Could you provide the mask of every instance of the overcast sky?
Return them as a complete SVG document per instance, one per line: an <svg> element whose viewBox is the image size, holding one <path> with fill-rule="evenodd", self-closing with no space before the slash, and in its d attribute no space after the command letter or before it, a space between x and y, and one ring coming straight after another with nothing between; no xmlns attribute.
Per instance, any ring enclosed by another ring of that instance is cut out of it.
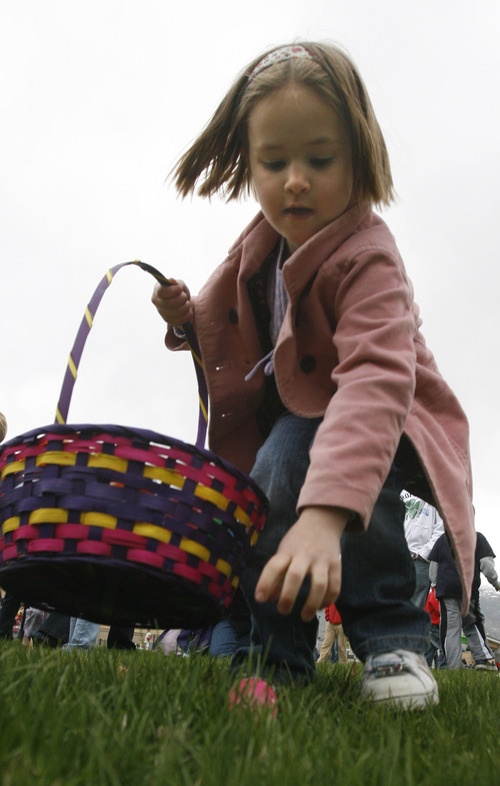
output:
<svg viewBox="0 0 500 786"><path fill-rule="evenodd" d="M357 62L368 88L389 149L399 202L383 214L395 235L414 286L424 322L422 330L443 373L461 400L470 420L477 526L489 539L500 560L500 529L497 515L499 478L498 339L500 331L498 222L500 25L498 0L377 0L255 0L247 6L227 0L190 4L154 0L0 0L0 243L2 274L2 323L0 407L9 421L9 437L52 422L69 352L87 302L108 267L138 257L169 275L182 277L195 293L257 210L252 201L228 205L196 199L180 202L165 179L178 156L201 129L239 71L265 48L299 38L325 40L341 43ZM149 428L193 443L197 417L196 381L189 356L169 355L163 347L163 325L149 301L154 281L140 270L121 270L102 302L81 363L69 417L72 422L111 422Z"/></svg>

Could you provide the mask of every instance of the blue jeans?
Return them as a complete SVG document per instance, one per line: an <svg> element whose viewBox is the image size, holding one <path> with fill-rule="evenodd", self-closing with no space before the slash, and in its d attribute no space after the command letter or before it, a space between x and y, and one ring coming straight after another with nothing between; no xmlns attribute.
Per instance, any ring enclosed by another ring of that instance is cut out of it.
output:
<svg viewBox="0 0 500 786"><path fill-rule="evenodd" d="M67 643L63 645L63 649L89 649L96 645L100 628L99 623L90 622L82 618L71 617L70 622L70 628L69 639Z"/></svg>
<svg viewBox="0 0 500 786"><path fill-rule="evenodd" d="M250 642L250 634L239 634L232 623L230 619L224 618L213 627L210 644L209 653L212 657L232 656L239 648L248 646Z"/></svg>
<svg viewBox="0 0 500 786"><path fill-rule="evenodd" d="M343 533L342 542L342 589L336 604L341 615L345 633L357 657L364 662L370 654L402 649L424 653L429 647L429 615L410 602L415 586L415 573L404 533L404 504L399 497L403 486L397 469L393 467L377 500L368 529L362 534ZM259 604L254 601L255 586L265 564L276 552L281 539L295 522L297 501L309 464L309 450L321 419L305 419L286 412L276 421L270 434L258 453L251 475L268 497L271 507L266 526L262 532L241 577L241 585L252 614L251 642L255 652L265 655L266 664L274 670L277 678L310 679L315 676L314 648L316 643L317 621L303 622L299 615L309 590L309 579L305 581L292 611L287 617L278 613L275 602ZM238 665L245 656L245 650L239 650L233 664Z"/></svg>

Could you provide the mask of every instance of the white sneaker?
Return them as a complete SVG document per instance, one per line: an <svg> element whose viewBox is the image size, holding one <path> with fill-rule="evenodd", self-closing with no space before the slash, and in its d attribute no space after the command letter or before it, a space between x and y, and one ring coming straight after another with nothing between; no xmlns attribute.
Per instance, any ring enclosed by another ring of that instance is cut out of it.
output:
<svg viewBox="0 0 500 786"><path fill-rule="evenodd" d="M476 661L474 668L476 670L489 671L493 671L498 673L498 670L495 661L491 660L486 660L482 661Z"/></svg>
<svg viewBox="0 0 500 786"><path fill-rule="evenodd" d="M398 650L369 656L364 666L361 688L362 696L376 703L387 703L402 709L410 709L423 708L431 704L439 704L439 697L437 684L423 656L413 652L404 650Z"/></svg>

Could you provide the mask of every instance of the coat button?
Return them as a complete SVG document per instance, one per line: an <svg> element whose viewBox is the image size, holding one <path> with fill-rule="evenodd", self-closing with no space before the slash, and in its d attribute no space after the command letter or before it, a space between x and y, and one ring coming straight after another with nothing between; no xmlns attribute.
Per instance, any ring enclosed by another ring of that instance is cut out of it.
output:
<svg viewBox="0 0 500 786"><path fill-rule="evenodd" d="M231 309L228 316L231 324L237 324L239 320L238 314L236 310L237 309Z"/></svg>
<svg viewBox="0 0 500 786"><path fill-rule="evenodd" d="M311 355L304 355L300 361L300 367L303 373L308 374L312 373L316 367L316 362L315 358Z"/></svg>

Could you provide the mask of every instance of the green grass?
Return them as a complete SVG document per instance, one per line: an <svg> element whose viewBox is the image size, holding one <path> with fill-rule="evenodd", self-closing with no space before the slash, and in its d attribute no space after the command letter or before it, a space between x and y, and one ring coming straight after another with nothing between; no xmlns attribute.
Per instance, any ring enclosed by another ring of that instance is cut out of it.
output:
<svg viewBox="0 0 500 786"><path fill-rule="evenodd" d="M178 657L146 652L124 653L98 648L89 652L67 652L42 648L28 650L15 641L0 643L0 781L2 786L36 784L55 786L150 784L240 786L305 786L309 784L353 784L379 786L470 784L481 786L498 782L500 763L498 724L500 705L500 679L493 673L438 671L441 701L438 707L402 715L363 704L359 697L360 667L323 665L315 682L307 687L295 686L280 690L280 713L275 720L266 711L256 719L250 712L228 712L227 697L232 680L226 660L213 660L206 656Z"/></svg>

